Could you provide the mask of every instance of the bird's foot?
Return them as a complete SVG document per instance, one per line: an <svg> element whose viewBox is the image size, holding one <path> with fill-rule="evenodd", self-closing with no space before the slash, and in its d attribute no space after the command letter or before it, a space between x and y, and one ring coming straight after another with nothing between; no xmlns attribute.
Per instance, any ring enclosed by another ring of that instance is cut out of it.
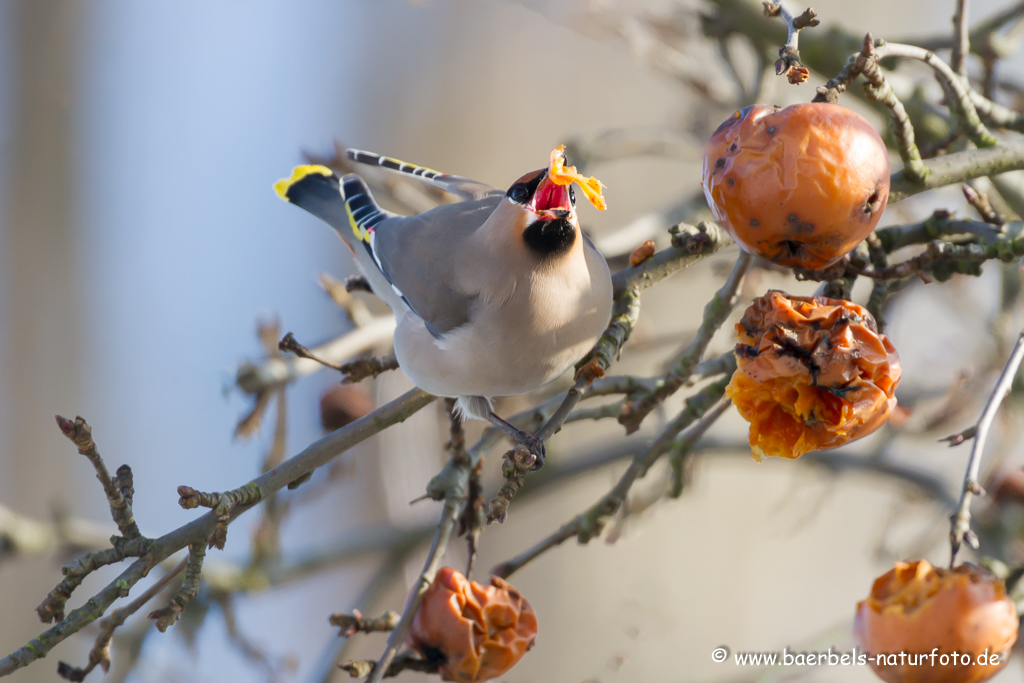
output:
<svg viewBox="0 0 1024 683"><path fill-rule="evenodd" d="M522 445L538 458L533 468L534 472L543 466L546 453L544 441L535 436L525 432L519 431L518 435L512 436L516 443Z"/></svg>
<svg viewBox="0 0 1024 683"><path fill-rule="evenodd" d="M545 445L543 440L520 429L512 425L492 412L488 417L489 421L503 430L518 444L528 449L530 453L536 456L536 461L533 467L534 472L543 466L546 453Z"/></svg>

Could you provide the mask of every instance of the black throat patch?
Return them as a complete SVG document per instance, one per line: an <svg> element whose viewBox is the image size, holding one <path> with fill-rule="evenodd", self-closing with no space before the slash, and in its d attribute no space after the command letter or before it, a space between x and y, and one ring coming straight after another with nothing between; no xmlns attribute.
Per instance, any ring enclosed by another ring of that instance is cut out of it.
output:
<svg viewBox="0 0 1024 683"><path fill-rule="evenodd" d="M529 248L542 257L552 257L565 254L570 250L576 239L576 231L567 219L557 218L546 220L538 220L529 225L523 233L524 240Z"/></svg>

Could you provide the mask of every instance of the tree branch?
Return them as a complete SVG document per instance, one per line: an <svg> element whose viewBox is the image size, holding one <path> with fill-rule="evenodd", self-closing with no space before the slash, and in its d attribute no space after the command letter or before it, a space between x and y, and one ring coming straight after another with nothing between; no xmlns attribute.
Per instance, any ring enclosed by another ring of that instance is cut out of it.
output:
<svg viewBox="0 0 1024 683"><path fill-rule="evenodd" d="M731 239L714 223L703 222L696 226L681 224L673 229L673 245L636 265L625 268L613 276L615 299L611 323L595 347L580 364L581 371L574 384L554 413L537 433L538 438L545 440L558 432L564 421L587 392L593 381L602 375L617 357L628 338L639 314L640 293L668 276L693 264L731 244ZM583 371L589 364L591 369Z"/></svg>
<svg viewBox="0 0 1024 683"><path fill-rule="evenodd" d="M874 233L874 238L878 240L879 246L884 253L888 254L908 246L924 244L934 240L940 240L956 244L972 242L988 245L994 244L1005 238L1004 229L981 221L959 219L955 219L949 211L937 210L927 219L921 222L887 227L878 229ZM1016 230L1008 230L1011 234Z"/></svg>
<svg viewBox="0 0 1024 683"><path fill-rule="evenodd" d="M113 581L97 593L81 607L71 612L58 623L23 646L0 660L0 675L6 675L46 655L53 647L101 616L117 598L122 597L157 563L193 543L206 542L222 520L213 511L152 541L148 554L130 565ZM249 483L265 494L282 488L292 481L322 466L358 443L405 419L436 399L420 389L413 389L390 403L311 444L305 450ZM229 521L233 521L251 506L245 504L232 508Z"/></svg>
<svg viewBox="0 0 1024 683"><path fill-rule="evenodd" d="M981 148L992 147L998 144L998 140L991 134L981 121L970 94L970 86L943 61L932 52L916 46L896 43L887 43L877 48L878 58L897 57L916 59L923 62L932 68L950 95L948 104L951 112L957 120L960 128L969 139Z"/></svg>
<svg viewBox="0 0 1024 683"><path fill-rule="evenodd" d="M867 82L863 87L867 99L881 103L890 109L892 128L907 176L917 182L923 181L927 174L927 169L923 164L921 154L916 144L914 128L904 106L887 80L878 62L878 56L875 51L875 41L869 32L864 38L861 51L850 56L845 66L835 78L829 80L825 87L819 87L813 101L837 103L839 96L857 76L863 74Z"/></svg>
<svg viewBox="0 0 1024 683"><path fill-rule="evenodd" d="M186 566L188 559L184 559L168 571L145 591L125 606L111 612L112 613L99 621L100 631L88 656L88 664L84 667L74 667L62 661L58 666L58 674L69 681L82 682L90 672L98 665L107 673L110 667L110 646L115 630L122 625L125 621L166 588L169 584Z"/></svg>
<svg viewBox="0 0 1024 683"><path fill-rule="evenodd" d="M1013 261L1024 255L1024 222L1006 223L1002 232L984 223L979 224L987 227L992 236L984 243L968 242L958 244L937 240L929 242L924 253L900 263L889 266L880 271L854 270L857 274L880 280L892 280L905 278L928 271L941 281L945 281L955 273L980 274L980 265L988 260ZM951 225L968 223L960 220Z"/></svg>
<svg viewBox="0 0 1024 683"><path fill-rule="evenodd" d="M983 21L969 31L969 43L972 51L984 57L991 52L991 56L1002 57L1008 56L1012 46L1008 41L995 41L996 33L1007 26L1019 23L1024 16L1024 1L1012 5ZM947 34L932 38L916 39L915 43L926 49L934 51L954 48L960 39L956 31L952 36Z"/></svg>
<svg viewBox="0 0 1024 683"><path fill-rule="evenodd" d="M779 50L779 59L775 64L776 75L786 75L791 84L800 84L807 80L810 71L802 63L799 52L799 35L802 28L819 26L820 22L816 17L815 11L808 7L799 15L793 15L786 6L786 0L771 1L765 0L763 3L765 15L770 17L779 15L785 23L787 30L786 42Z"/></svg>
<svg viewBox="0 0 1024 683"><path fill-rule="evenodd" d="M967 150L927 160L923 162L928 174L923 182L915 182L904 169L891 175L890 196L890 204L897 202L924 191L984 176L995 175L1024 168L1024 142L1008 141L994 147Z"/></svg>
<svg viewBox="0 0 1024 683"><path fill-rule="evenodd" d="M388 678L397 676L404 671L414 671L435 674L439 672L440 666L438 662L429 661L421 657L415 652L411 650L403 650L394 657L389 663L387 670L381 674L381 678ZM339 664L339 668L346 672L353 678L363 678L378 670L379 663L371 660L352 660Z"/></svg>
<svg viewBox="0 0 1024 683"><path fill-rule="evenodd" d="M88 458L96 471L96 476L104 490L113 520L118 527L122 537L127 540L140 538L141 534L135 521L130 502L126 500L120 488L110 475L92 437L92 429L80 415L73 421L58 415L56 421L63 434L77 446L78 452ZM130 480L131 474L129 469L125 476Z"/></svg>
<svg viewBox="0 0 1024 683"><path fill-rule="evenodd" d="M954 34L954 42L950 61L950 65L953 71L966 80L967 76L966 65L966 58L970 51L970 43L968 19L968 0L957 0L957 7L953 18Z"/></svg>
<svg viewBox="0 0 1024 683"><path fill-rule="evenodd" d="M160 632L164 632L177 621L184 608L198 592L201 573L207 546L205 542L197 542L190 545L186 564L185 576L179 589L165 607L150 613L149 618L155 620L156 627Z"/></svg>
<svg viewBox="0 0 1024 683"><path fill-rule="evenodd" d="M684 410L673 419L653 442L634 457L632 463L613 488L595 504L531 548L494 568L492 573L505 579L541 554L575 536L582 543L586 543L599 534L609 519L619 510L633 484L644 475L655 462L670 449L678 434L707 413L721 399L730 378L726 378L709 386L686 400ZM715 410L715 417L697 424L691 431L694 439L700 436L721 413Z"/></svg>
<svg viewBox="0 0 1024 683"><path fill-rule="evenodd" d="M978 548L977 537L970 527L971 514L970 505L975 495L984 495L979 480L980 465L989 431L999 407L1012 388L1013 381L1024 357L1024 333L1022 331L975 427L973 444L964 478L961 496L955 512L950 516L951 528L950 532L951 554L950 566L955 567L957 555L963 542L973 548Z"/></svg>
<svg viewBox="0 0 1024 683"><path fill-rule="evenodd" d="M627 267L613 275L613 284L616 295L633 288L641 293L661 280L702 260L732 243L731 238L717 225L708 221L703 221L695 226L681 223L669 230L672 237L672 246L655 254L638 265Z"/></svg>
<svg viewBox="0 0 1024 683"><path fill-rule="evenodd" d="M338 612L331 615L328 620L330 624L340 629L339 637L349 638L357 633L390 632L398 625L400 614L389 609L377 617L364 617L360 610L356 609L351 613Z"/></svg>
<svg viewBox="0 0 1024 683"><path fill-rule="evenodd" d="M728 278L705 306L701 324L691 342L682 353L677 364L667 375L657 389L626 403L619 421L626 429L627 434L637 431L645 418L652 410L671 396L689 380L715 334L724 323L735 306L744 277L752 261L752 257L744 251L741 251Z"/></svg>
<svg viewBox="0 0 1024 683"><path fill-rule="evenodd" d="M596 379L600 378L620 353L623 346L628 339L639 315L640 293L679 269L685 268L731 243L730 238L715 224L703 222L697 226L681 225L674 227L672 234L673 246L617 273L613 277L615 300L610 324L594 348L579 364L575 382L559 405L535 435L544 441L557 433ZM489 521L504 521L512 497L522 484L526 474L512 453L505 459L512 464L506 473L506 485L491 503L488 514Z"/></svg>
<svg viewBox="0 0 1024 683"><path fill-rule="evenodd" d="M465 450L463 442L453 440L451 458L443 470L428 485L428 494L435 499L443 498L444 504L426 560L397 625L389 635L386 648L367 679L367 683L379 683L389 671L393 661L403 643L427 591L435 577L458 519L468 499L470 477L477 463Z"/></svg>
<svg viewBox="0 0 1024 683"><path fill-rule="evenodd" d="M0 505L0 560L13 557L39 555L64 547L68 547L75 550L94 550L103 548L109 545L111 527L82 519L60 519L52 521L45 521L29 518Z"/></svg>
<svg viewBox="0 0 1024 683"><path fill-rule="evenodd" d="M256 395L317 371L322 367L315 361L304 358L270 358L258 363L245 363L240 366L236 374L235 385L243 392ZM381 316L370 321L361 327L356 328L333 340L310 350L316 356L331 363L339 364L345 361L380 345L390 343L396 323L392 316Z"/></svg>

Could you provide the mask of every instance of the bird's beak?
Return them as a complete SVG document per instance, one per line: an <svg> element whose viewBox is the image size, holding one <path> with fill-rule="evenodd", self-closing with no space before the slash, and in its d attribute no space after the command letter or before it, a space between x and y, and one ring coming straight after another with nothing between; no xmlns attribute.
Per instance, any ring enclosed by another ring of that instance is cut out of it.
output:
<svg viewBox="0 0 1024 683"><path fill-rule="evenodd" d="M529 206L541 219L553 219L558 218L567 219L573 214L569 191L569 185L558 185L550 180L546 172L533 196Z"/></svg>

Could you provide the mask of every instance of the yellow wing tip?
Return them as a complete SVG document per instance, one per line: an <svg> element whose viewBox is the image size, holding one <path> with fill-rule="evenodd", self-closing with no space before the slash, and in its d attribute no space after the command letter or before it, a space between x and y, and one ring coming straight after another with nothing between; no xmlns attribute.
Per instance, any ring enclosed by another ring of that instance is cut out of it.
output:
<svg viewBox="0 0 1024 683"><path fill-rule="evenodd" d="M575 166L566 167L566 160L564 152L565 145L560 145L551 152L549 165L548 176L553 183L560 185L569 185L574 182L578 184L586 197L594 207L601 211L607 210L607 205L603 193L604 185L593 176L586 178L576 170Z"/></svg>
<svg viewBox="0 0 1024 683"><path fill-rule="evenodd" d="M313 174L320 174L328 177L333 175L333 171L325 166L317 164L295 166L289 178L283 178L274 183L273 187L278 196L285 201L289 201L288 196L288 191L290 187L307 176Z"/></svg>

